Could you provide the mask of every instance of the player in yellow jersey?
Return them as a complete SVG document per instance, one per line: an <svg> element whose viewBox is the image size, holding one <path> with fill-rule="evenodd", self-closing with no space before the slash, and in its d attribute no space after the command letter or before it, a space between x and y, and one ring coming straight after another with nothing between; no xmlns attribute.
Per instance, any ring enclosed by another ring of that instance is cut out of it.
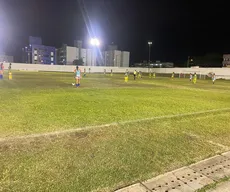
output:
<svg viewBox="0 0 230 192"><path fill-rule="evenodd" d="M171 78L172 79L174 79L175 73L173 71Z"/></svg>
<svg viewBox="0 0 230 192"><path fill-rule="evenodd" d="M197 75L198 74L194 73L193 78L193 83L196 84L197 80Z"/></svg>
<svg viewBox="0 0 230 192"><path fill-rule="evenodd" d="M136 80L137 72L135 69L133 74L134 76L134 80Z"/></svg>

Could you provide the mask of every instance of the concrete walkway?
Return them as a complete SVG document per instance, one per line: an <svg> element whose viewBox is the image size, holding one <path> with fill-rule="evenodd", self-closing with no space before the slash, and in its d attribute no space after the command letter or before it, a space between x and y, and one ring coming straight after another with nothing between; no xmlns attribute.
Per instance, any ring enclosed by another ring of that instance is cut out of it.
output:
<svg viewBox="0 0 230 192"><path fill-rule="evenodd" d="M202 188L207 185L214 183L219 180L226 177L230 177L230 151L199 162L186 167L181 168L177 170L155 177L146 181L140 182L128 187L120 189L115 192L194 192ZM215 189L208 191L211 192L230 192L230 181L222 184Z"/></svg>

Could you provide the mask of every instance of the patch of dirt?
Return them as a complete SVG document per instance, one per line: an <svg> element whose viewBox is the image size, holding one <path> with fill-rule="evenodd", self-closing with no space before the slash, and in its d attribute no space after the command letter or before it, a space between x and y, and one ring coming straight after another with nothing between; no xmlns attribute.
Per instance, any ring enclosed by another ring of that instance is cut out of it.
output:
<svg viewBox="0 0 230 192"><path fill-rule="evenodd" d="M35 149L44 149L45 146L55 143L63 139L63 138L67 138L67 140L78 140L83 139L87 137L89 133L88 131L75 131L77 132L73 132L59 135L57 134L44 135L37 137L32 137L18 138L11 140L12 139L6 140L8 139L2 140L0 142L0 154L1 152L12 151L29 151Z"/></svg>

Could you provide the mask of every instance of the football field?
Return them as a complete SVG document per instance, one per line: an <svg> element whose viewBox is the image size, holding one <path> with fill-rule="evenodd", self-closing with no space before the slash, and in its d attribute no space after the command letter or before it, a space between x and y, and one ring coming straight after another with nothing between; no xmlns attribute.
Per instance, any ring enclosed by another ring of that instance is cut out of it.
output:
<svg viewBox="0 0 230 192"><path fill-rule="evenodd" d="M111 75L95 74L89 74L81 80L79 89L71 85L74 81L73 74L69 73L41 72L13 72L13 80L8 80L6 74L4 79L0 81L0 191L61 191L76 191L80 192L95 191L111 191L139 180L144 180L168 171L187 165L230 149L230 81L224 80L217 80L213 86L211 79L202 80L198 79L197 84L192 84L188 78L177 78L163 77L149 78L148 75L134 81L131 74L128 82L124 82L124 75L118 74Z"/></svg>

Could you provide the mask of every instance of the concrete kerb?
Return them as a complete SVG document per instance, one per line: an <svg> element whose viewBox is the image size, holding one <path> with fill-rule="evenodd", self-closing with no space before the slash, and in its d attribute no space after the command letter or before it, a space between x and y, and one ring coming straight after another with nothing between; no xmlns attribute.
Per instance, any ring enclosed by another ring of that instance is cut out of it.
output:
<svg viewBox="0 0 230 192"><path fill-rule="evenodd" d="M139 182L130 186L114 191L117 192L163 192L173 191L184 192L194 192L210 184L212 184L223 178L230 176L230 151L214 156L198 162L178 169L155 177L142 182ZM212 174L207 174L207 172L212 172ZM206 172L203 170L207 170Z"/></svg>

